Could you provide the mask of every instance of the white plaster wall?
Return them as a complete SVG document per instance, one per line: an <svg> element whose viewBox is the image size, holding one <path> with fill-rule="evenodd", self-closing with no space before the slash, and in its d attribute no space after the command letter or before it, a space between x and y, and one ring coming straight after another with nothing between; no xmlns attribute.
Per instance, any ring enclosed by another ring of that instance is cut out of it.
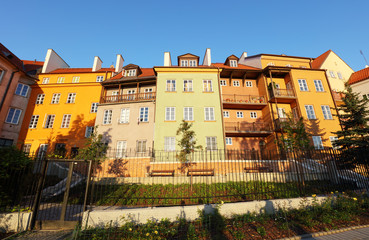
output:
<svg viewBox="0 0 369 240"><path fill-rule="evenodd" d="M250 58L240 58L238 63L241 64L242 64L258 68L262 68L261 57L254 57Z"/></svg>
<svg viewBox="0 0 369 240"><path fill-rule="evenodd" d="M0 232L19 232L24 231L29 229L32 215L32 212L22 212L20 213L4 213L0 214Z"/></svg>
<svg viewBox="0 0 369 240"><path fill-rule="evenodd" d="M61 68L69 68L69 65L52 49L48 49L45 59L45 61L42 69L42 73L48 73L56 69Z"/></svg>
<svg viewBox="0 0 369 240"><path fill-rule="evenodd" d="M369 79L367 79L365 80L351 85L351 87L353 91L354 92L358 93L360 97L365 94L369 94Z"/></svg>

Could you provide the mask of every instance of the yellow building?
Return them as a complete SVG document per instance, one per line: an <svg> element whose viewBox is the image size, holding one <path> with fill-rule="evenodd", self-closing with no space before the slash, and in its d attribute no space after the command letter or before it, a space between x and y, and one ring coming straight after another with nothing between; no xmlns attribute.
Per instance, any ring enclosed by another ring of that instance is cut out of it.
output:
<svg viewBox="0 0 369 240"><path fill-rule="evenodd" d="M39 84L33 85L29 105L26 112L21 130L19 139L25 152L29 152L33 153L37 152L42 153L38 150L47 150L47 152L55 152L59 154L72 155L76 154L79 148L83 147L86 139L93 130L95 122L97 107L102 89L101 82L110 77L115 70L114 68L101 68L102 62L97 56L94 60L93 68L69 68L62 58L55 53L52 49L49 48L41 74L39 74Z"/></svg>

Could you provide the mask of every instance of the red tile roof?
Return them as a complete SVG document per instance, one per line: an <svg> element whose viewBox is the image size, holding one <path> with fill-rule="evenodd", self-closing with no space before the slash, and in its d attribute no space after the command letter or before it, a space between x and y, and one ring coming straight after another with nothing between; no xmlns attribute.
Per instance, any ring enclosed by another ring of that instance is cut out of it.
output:
<svg viewBox="0 0 369 240"><path fill-rule="evenodd" d="M329 54L333 50L329 50L319 56L313 60L311 64L313 69L320 69L321 66Z"/></svg>
<svg viewBox="0 0 369 240"><path fill-rule="evenodd" d="M11 63L16 66L19 70L24 71L23 62L15 55L3 45L0 42L0 55L6 59Z"/></svg>
<svg viewBox="0 0 369 240"><path fill-rule="evenodd" d="M257 68L241 64L238 64L238 67L231 67L227 65L226 65L223 63L213 63L212 66L219 67L219 68L232 69L240 69L245 70L243 69L254 70L259 70L261 69Z"/></svg>
<svg viewBox="0 0 369 240"><path fill-rule="evenodd" d="M356 83L357 83L364 80L369 79L369 67L363 69L353 73L350 78L348 82L350 85Z"/></svg>
<svg viewBox="0 0 369 240"><path fill-rule="evenodd" d="M155 73L153 68L140 68L142 72L139 76L136 76L139 78L151 76L155 76ZM123 78L122 73L123 72L119 72L116 76L113 77L109 80L114 80Z"/></svg>
<svg viewBox="0 0 369 240"><path fill-rule="evenodd" d="M54 74L59 73L57 74L66 73L92 73L92 68L59 68L61 69L57 69L50 72L52 74ZM110 72L114 72L115 70L115 68L102 68L94 73L102 73L107 71Z"/></svg>
<svg viewBox="0 0 369 240"><path fill-rule="evenodd" d="M28 60L22 60L24 67L25 71L27 72L31 71L36 70L43 67L44 62L40 61Z"/></svg>

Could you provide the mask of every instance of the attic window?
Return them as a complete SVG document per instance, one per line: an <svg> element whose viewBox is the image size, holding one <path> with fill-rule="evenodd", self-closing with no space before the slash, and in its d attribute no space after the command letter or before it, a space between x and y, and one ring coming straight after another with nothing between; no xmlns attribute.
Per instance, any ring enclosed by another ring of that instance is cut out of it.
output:
<svg viewBox="0 0 369 240"><path fill-rule="evenodd" d="M230 66L233 67L237 67L238 65L236 60L230 60Z"/></svg>
<svg viewBox="0 0 369 240"><path fill-rule="evenodd" d="M125 76L136 76L136 69L130 69L128 70L125 71Z"/></svg>
<svg viewBox="0 0 369 240"><path fill-rule="evenodd" d="M197 66L196 61L197 60L181 60L181 67L195 67Z"/></svg>

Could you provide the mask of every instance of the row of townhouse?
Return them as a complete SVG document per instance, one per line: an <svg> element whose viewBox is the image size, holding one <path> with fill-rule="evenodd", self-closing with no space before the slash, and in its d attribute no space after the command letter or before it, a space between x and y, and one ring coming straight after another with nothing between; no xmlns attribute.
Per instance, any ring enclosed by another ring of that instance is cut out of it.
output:
<svg viewBox="0 0 369 240"><path fill-rule="evenodd" d="M304 117L308 132L312 135L311 143L317 148L331 147L335 137L334 132L341 129L334 110L337 104L332 87L341 78L329 79L327 75L331 70L344 78L348 78L350 69L346 70L341 66L343 61L334 53L330 51L315 59L282 55L262 54L251 56L244 52L239 59L234 55L229 56L224 63L212 63L210 49L206 50L204 58L201 65L200 57L189 53L177 57L177 64L172 64L170 52L164 53L164 65L146 69L134 64L124 65L123 56L117 55L116 67L103 68L101 59L95 56L92 68L70 68L58 54L49 48L41 71L38 75L39 82L30 86L29 104L23 115L23 123L19 134L18 145L27 152L60 151L69 155L75 155L84 144L96 125L98 133L103 135L103 139L115 153L117 157L122 157L124 152L130 149L140 153L146 153L151 149L167 151L179 150L177 130L182 120L192 123L196 136L197 143L207 149L242 149L269 150L276 149L276 140L284 137L280 123L286 120L286 114L291 112L295 118ZM320 69L330 58L339 62L328 69Z"/></svg>

